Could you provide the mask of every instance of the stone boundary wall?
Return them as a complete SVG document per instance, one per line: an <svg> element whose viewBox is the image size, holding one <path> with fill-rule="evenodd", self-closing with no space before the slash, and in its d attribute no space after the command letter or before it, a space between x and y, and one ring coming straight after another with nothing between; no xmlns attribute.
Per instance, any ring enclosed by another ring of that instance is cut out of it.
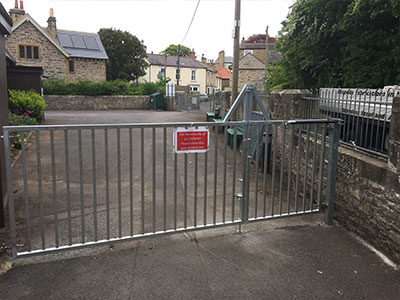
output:
<svg viewBox="0 0 400 300"><path fill-rule="evenodd" d="M70 95L45 95L44 99L47 105L46 110L145 110L150 108L150 96L146 95L112 96L92 96Z"/></svg>
<svg viewBox="0 0 400 300"><path fill-rule="evenodd" d="M399 221L400 213L400 170L397 158L400 148L399 134L392 131L389 151L390 161L343 146L339 146L337 181L335 211L335 218L346 228L355 233L398 263L400 263L400 225ZM274 92L263 100L273 119L302 119L305 102L301 98L301 91L295 90L288 90ZM400 107L400 97L396 97L393 111ZM392 114L392 125L400 123L400 115L397 123ZM278 141L281 140L279 136L280 132L278 132Z"/></svg>

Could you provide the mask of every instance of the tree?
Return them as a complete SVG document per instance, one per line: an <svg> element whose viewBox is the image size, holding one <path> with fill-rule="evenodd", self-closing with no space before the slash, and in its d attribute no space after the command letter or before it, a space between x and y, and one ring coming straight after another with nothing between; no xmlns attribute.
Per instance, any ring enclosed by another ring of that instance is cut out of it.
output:
<svg viewBox="0 0 400 300"><path fill-rule="evenodd" d="M146 53L145 49L137 37L126 31L123 31L110 28L106 29L104 28L99 30L99 35L101 40L108 55L109 59L107 62L107 80L114 80L118 79L127 80L135 80L146 74L145 71L148 65L145 59L146 57Z"/></svg>
<svg viewBox="0 0 400 300"><path fill-rule="evenodd" d="M277 42L277 51L282 52L282 60L278 63L279 67L272 70L270 75L275 78L271 82L277 85L288 82L292 88L339 87L365 87L376 88L388 85L398 84L400 77L400 46L398 42L400 37L399 4L398 0L381 1L377 0L297 0L292 7L287 19L282 23L283 26Z"/></svg>
<svg viewBox="0 0 400 300"><path fill-rule="evenodd" d="M178 45L172 44L171 44L164 50L159 53L164 54L165 54L173 56L177 56L178 54ZM180 56L187 57L191 51L192 50L188 47L181 45L180 46Z"/></svg>

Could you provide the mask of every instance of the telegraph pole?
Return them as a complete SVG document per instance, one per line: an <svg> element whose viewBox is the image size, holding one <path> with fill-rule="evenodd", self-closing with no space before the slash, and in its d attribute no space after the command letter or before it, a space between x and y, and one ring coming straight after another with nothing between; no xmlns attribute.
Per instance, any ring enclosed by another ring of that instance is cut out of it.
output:
<svg viewBox="0 0 400 300"><path fill-rule="evenodd" d="M177 68L176 81L177 79L177 86L179 86L180 74L180 44L178 44L178 53Z"/></svg>
<svg viewBox="0 0 400 300"><path fill-rule="evenodd" d="M235 101L238 94L238 90L239 60L239 53L240 31L240 14L241 0L235 0L235 7L234 28L234 39L233 60L233 68L232 89L232 100Z"/></svg>

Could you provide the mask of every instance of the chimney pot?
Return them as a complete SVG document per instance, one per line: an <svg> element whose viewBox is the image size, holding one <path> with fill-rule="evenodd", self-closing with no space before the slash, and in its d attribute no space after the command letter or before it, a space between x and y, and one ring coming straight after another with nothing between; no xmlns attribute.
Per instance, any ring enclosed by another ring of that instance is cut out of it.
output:
<svg viewBox="0 0 400 300"><path fill-rule="evenodd" d="M20 9L23 10L24 8L23 1L21 0L20 3Z"/></svg>
<svg viewBox="0 0 400 300"><path fill-rule="evenodd" d="M18 9L19 8L18 5L18 0L15 0L15 7L13 8Z"/></svg>

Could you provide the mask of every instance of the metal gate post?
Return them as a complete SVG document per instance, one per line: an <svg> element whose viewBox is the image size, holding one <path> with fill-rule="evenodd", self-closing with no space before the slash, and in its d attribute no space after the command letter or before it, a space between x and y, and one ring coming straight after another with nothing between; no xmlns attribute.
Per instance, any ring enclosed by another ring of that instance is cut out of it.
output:
<svg viewBox="0 0 400 300"><path fill-rule="evenodd" d="M12 251L12 256L14 259L17 255L16 229L14 202L12 184L11 156L10 149L9 133L8 130L4 130L3 134L4 140L4 148L6 169L7 189L7 193L9 209L10 229L10 235ZM23 139L23 137L20 138Z"/></svg>
<svg viewBox="0 0 400 300"><path fill-rule="evenodd" d="M340 127L342 123L338 122L330 125L329 133L330 137L329 146L328 160L327 179L326 202L325 203L326 208L325 215L325 222L328 226L333 224L334 208L336 193L336 178L337 172L338 154L338 150L340 134Z"/></svg>
<svg viewBox="0 0 400 300"><path fill-rule="evenodd" d="M252 91L251 86L247 87L244 95L243 112L244 122L245 120L243 136L242 144L243 142L242 163L243 167L242 168L242 188L241 211L241 223L248 223L249 207L249 149L251 144L250 137L250 124L252 105Z"/></svg>

